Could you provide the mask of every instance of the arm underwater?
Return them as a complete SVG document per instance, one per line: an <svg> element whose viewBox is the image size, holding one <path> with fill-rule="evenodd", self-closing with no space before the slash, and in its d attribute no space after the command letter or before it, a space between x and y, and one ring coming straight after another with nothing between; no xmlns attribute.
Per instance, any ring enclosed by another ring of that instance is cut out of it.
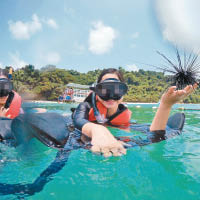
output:
<svg viewBox="0 0 200 200"><path fill-rule="evenodd" d="M17 146L24 143L28 142L31 138L36 138L44 144L49 147L60 149L66 148L67 143L71 149L84 148L89 148L90 144L89 143L85 144L81 142L81 133L78 129L74 128L72 120L70 116L65 117L56 113L29 113L20 115L13 120L5 118L0 118L0 142L12 146ZM161 131L149 132L149 124L131 124L128 128L132 131L139 131L146 134L146 139L135 139L124 140L129 144L130 148L138 145L141 146L161 141L180 134L183 128L185 120L185 115L182 113L176 113L170 117L168 121L166 130ZM73 143L69 144L69 139L74 137ZM125 137L118 137L116 138L123 141Z"/></svg>
<svg viewBox="0 0 200 200"><path fill-rule="evenodd" d="M54 113L30 113L21 115L12 120L5 118L0 118L0 141L7 145L13 146L17 146L21 144L26 143L33 138L36 138L44 144L50 147L59 149L55 158L49 166L31 183L26 184L22 183L12 184L4 183L0 183L0 195L8 195L12 194L16 195L20 198L26 196L31 196L43 190L44 186L50 181L54 179L55 174L61 170L65 165L68 160L71 151L80 148L84 148L88 149L92 146L89 144L85 144L81 142L81 133L78 129L74 129L71 117L65 117L61 115ZM180 134L183 128L185 120L185 115L182 113L177 113L169 118L167 126L166 131L153 132L149 132L149 125L145 124L135 124L128 127L133 131L140 131L146 134L146 139L135 139L124 140L124 137L118 137L117 139L127 142L129 144L128 148L147 145L152 143L159 142Z"/></svg>
<svg viewBox="0 0 200 200"><path fill-rule="evenodd" d="M80 148L84 148L88 149L91 147L90 143L86 144L81 142L81 133L78 129L74 129L71 117L65 117L61 115L54 113L30 113L21 115L12 120L5 118L0 118L0 141L7 145L13 146L17 146L21 144L26 143L33 138L37 138L41 142L49 147L56 148L59 150L55 158L49 166L31 183L26 184L22 183L12 184L4 183L0 183L0 195L8 195L12 194L16 195L20 198L26 196L31 196L43 190L44 186L50 181L54 179L55 174L61 170L65 165L68 160L71 151ZM142 132L146 134L146 139L128 139L124 137L118 137L117 139L121 140L129 144L128 148L147 145L153 143L162 141L180 134L183 128L185 120L185 115L182 113L177 113L172 116L168 119L167 127L165 131L153 132L149 132L149 124L131 124L129 128L133 131L138 131Z"/></svg>

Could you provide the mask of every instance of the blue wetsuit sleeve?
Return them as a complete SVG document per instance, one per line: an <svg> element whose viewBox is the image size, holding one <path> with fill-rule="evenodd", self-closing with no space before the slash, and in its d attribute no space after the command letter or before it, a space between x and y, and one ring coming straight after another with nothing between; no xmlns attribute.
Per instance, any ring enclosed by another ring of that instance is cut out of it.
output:
<svg viewBox="0 0 200 200"><path fill-rule="evenodd" d="M77 107L73 116L73 122L75 127L81 131L83 126L87 123L89 122L89 112L91 108L91 105L87 102L83 102L81 103L80 103L78 107Z"/></svg>

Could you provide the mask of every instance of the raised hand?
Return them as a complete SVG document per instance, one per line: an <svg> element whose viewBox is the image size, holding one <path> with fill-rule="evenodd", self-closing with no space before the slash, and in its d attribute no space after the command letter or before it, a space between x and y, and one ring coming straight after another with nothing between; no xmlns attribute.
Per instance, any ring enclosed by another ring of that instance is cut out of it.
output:
<svg viewBox="0 0 200 200"><path fill-rule="evenodd" d="M183 90L176 90L176 86L173 86L168 89L167 92L164 93L161 98L161 103L165 104L166 105L171 106L176 103L177 103L182 100L193 92L198 86L198 84L194 84L193 86L191 85L186 86Z"/></svg>
<svg viewBox="0 0 200 200"><path fill-rule="evenodd" d="M171 87L162 95L159 107L154 118L150 127L150 131L163 130L165 130L169 115L170 115L171 107L176 103L177 103L182 100L193 92L198 86L198 84L194 84L193 86L191 85L186 86L183 90L176 90L176 86L173 86Z"/></svg>

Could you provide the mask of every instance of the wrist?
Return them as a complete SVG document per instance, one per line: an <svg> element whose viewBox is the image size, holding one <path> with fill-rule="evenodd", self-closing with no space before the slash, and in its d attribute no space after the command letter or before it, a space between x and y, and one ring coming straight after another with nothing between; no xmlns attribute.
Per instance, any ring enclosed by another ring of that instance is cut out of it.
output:
<svg viewBox="0 0 200 200"><path fill-rule="evenodd" d="M89 123L84 124L81 131L82 131L82 133L88 137L93 138L91 137L95 134L96 130L95 132L96 128L97 125L91 122L87 122Z"/></svg>
<svg viewBox="0 0 200 200"><path fill-rule="evenodd" d="M91 122L92 126L91 124L91 130L90 135L91 133L91 139L94 135L98 134L99 130L101 129L101 125L96 124L92 123Z"/></svg>
<svg viewBox="0 0 200 200"><path fill-rule="evenodd" d="M172 108L173 104L168 103L164 102L161 101L160 106L159 104L159 108L167 109L167 110Z"/></svg>

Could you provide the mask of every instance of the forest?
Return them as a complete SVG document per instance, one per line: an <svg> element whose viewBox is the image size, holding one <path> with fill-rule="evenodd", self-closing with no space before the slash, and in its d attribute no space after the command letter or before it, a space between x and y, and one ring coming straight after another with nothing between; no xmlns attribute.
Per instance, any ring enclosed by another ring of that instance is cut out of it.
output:
<svg viewBox="0 0 200 200"><path fill-rule="evenodd" d="M58 96L62 94L66 87L66 84L71 83L71 82L86 85L90 85L94 83L102 70L98 69L99 70L89 71L86 73L81 73L77 71L69 69L64 69L58 68L53 65L48 65L40 69L35 69L34 65L26 65L25 67L15 70L13 74L13 79L14 89L21 95L24 100L47 100L54 101L58 99ZM124 101L129 102L144 102L149 103L154 102L158 102L161 96L170 85L170 81L171 79L169 75L166 75L162 72L150 71L146 71L141 69L138 71L127 71L122 67L117 67L124 74L125 81L129 88L128 92L124 97ZM194 94L185 99L183 103L200 103L200 89L197 89Z"/></svg>

